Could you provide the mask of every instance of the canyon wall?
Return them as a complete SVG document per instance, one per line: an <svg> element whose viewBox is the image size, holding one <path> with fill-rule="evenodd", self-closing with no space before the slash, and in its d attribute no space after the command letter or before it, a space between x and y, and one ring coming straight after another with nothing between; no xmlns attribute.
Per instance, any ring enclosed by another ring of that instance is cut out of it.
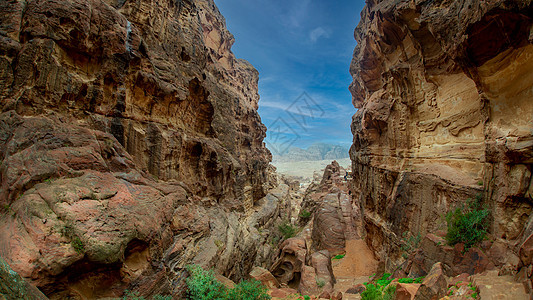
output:
<svg viewBox="0 0 533 300"><path fill-rule="evenodd" d="M271 157L263 142L266 130L258 115L258 73L247 61L236 59L230 50L235 38L225 29L225 21L212 0L166 0L162 1L98 0L59 1L55 0L0 1L0 162L0 255L17 272L52 298L81 297L120 297L124 289L137 290L143 295L181 293L185 264L194 263L216 268L218 272L236 280L245 277L253 265L267 264L272 246L267 240L268 234L287 212L288 188L283 185L268 193L277 184L269 179L268 164Z"/></svg>
<svg viewBox="0 0 533 300"><path fill-rule="evenodd" d="M361 21L354 32L357 44L350 70L354 78L350 87L357 112L353 117L352 130L354 137L350 153L354 178L352 188L355 199L361 203L367 243L390 268L403 262L401 245L405 244L404 236L424 236L446 230L444 214L478 195L483 196L483 203L491 210L491 242L496 241L510 257L520 256L521 261L511 262L515 270L532 262L530 241L533 201L533 77L533 6L531 1L486 0L430 1L368 0L361 14Z"/></svg>

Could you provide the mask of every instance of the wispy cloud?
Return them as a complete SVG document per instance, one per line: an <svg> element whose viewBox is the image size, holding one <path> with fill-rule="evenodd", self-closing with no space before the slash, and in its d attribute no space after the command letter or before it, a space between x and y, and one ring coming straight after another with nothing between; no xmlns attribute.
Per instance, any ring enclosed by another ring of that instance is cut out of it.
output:
<svg viewBox="0 0 533 300"><path fill-rule="evenodd" d="M310 31L309 36L311 42L315 43L318 39L323 37L325 38L329 38L330 34L327 30L322 27L318 27Z"/></svg>
<svg viewBox="0 0 533 300"><path fill-rule="evenodd" d="M235 35L236 43L232 49L238 57L249 60L260 72L259 85L259 113L264 124L268 127L267 136L275 143L274 134L282 133L276 126L280 124L295 131L286 133L288 139L297 138L293 145L303 146L322 141L333 143L351 143L353 138L349 127L355 110L351 104L351 96L347 88L352 79L348 72L355 45L353 30L357 24L364 0L345 0L335 1L301 0L278 1L264 0L251 1L247 0L215 0L226 18L230 31ZM312 110L313 106L304 102L291 106L301 96L304 91L322 111ZM281 118L283 123L275 122Z"/></svg>
<svg viewBox="0 0 533 300"><path fill-rule="evenodd" d="M303 1L298 1L292 2L295 4L289 8L288 13L284 15L284 19L285 19L284 23L292 27L296 28L301 27L302 23L303 20L307 17L309 8L309 3L310 5L311 0L301 0Z"/></svg>

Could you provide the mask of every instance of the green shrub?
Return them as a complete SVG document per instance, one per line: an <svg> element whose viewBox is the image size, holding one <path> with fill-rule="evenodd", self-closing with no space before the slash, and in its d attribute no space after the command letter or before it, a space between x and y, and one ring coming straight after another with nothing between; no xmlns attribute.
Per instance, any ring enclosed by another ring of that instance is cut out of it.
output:
<svg viewBox="0 0 533 300"><path fill-rule="evenodd" d="M393 280L388 278L390 278L392 274L390 273L384 273L381 278L376 281L377 285L381 286L385 286L389 284Z"/></svg>
<svg viewBox="0 0 533 300"><path fill-rule="evenodd" d="M307 219L310 218L311 214L312 213L304 209L300 212L299 216L303 219Z"/></svg>
<svg viewBox="0 0 533 300"><path fill-rule="evenodd" d="M134 292L126 290L123 297L122 296L122 300L145 300L145 298L141 296L139 296L138 292ZM172 296L168 296L156 295L151 298L153 300L172 300Z"/></svg>
<svg viewBox="0 0 533 300"><path fill-rule="evenodd" d="M326 282L326 281L322 279L316 278L316 283L319 288L321 288L325 286Z"/></svg>
<svg viewBox="0 0 533 300"><path fill-rule="evenodd" d="M403 252L402 255L406 260L408 256L408 255L412 253L414 250L418 248L422 238L420 233L419 232L416 236L408 232L404 232L402 235L402 244L400 248Z"/></svg>
<svg viewBox="0 0 533 300"><path fill-rule="evenodd" d="M166 296L160 295L156 295L152 297L152 300L172 300L172 296L168 295Z"/></svg>
<svg viewBox="0 0 533 300"><path fill-rule="evenodd" d="M382 291L375 285L370 283L366 283L368 284L365 284L366 288L366 290L361 293L361 299L364 300L380 300L384 297L382 297Z"/></svg>
<svg viewBox="0 0 533 300"><path fill-rule="evenodd" d="M205 270L199 266L193 265L191 266L187 266L186 268L190 275L186 280L186 282L188 289L187 293L188 299L199 300L221 299L225 299L227 295L227 288L223 284L216 280L213 271L209 270L210 271Z"/></svg>
<svg viewBox="0 0 533 300"><path fill-rule="evenodd" d="M401 283L413 283L414 281L414 279L410 278L400 278L398 282Z"/></svg>
<svg viewBox="0 0 533 300"><path fill-rule="evenodd" d="M145 300L144 297L140 296L139 296L137 292L134 292L127 290L124 293L124 297L123 295L122 300Z"/></svg>
<svg viewBox="0 0 533 300"><path fill-rule="evenodd" d="M289 221L285 221L285 222L279 225L278 228L278 229L280 233L284 239L288 239L293 237L296 235L298 228L294 225L292 225Z"/></svg>
<svg viewBox="0 0 533 300"><path fill-rule="evenodd" d="M229 292L226 299L231 300L267 300L272 298L267 294L267 288L258 281L254 280L243 280L232 289Z"/></svg>
<svg viewBox="0 0 533 300"><path fill-rule="evenodd" d="M85 250L84 244L83 243L79 237L75 236L71 241L71 244L76 251L76 252L81 253L83 253Z"/></svg>
<svg viewBox="0 0 533 300"><path fill-rule="evenodd" d="M188 288L187 295L188 299L195 300L209 300L213 299L224 300L267 300L272 298L267 293L267 288L258 281L254 280L245 280L235 285L235 287L231 289L226 288L225 286L216 279L212 270L205 270L199 266L193 265L185 267L190 275L186 280L186 283Z"/></svg>
<svg viewBox="0 0 533 300"><path fill-rule="evenodd" d="M479 194L474 201L471 199L467 200L467 205L449 212L446 216L448 231L446 236L446 240L449 245L454 245L458 243L465 243L465 250L469 249L470 247L486 238L488 231L488 219L489 213L488 209L481 209L481 197Z"/></svg>
<svg viewBox="0 0 533 300"><path fill-rule="evenodd" d="M390 273L385 273L381 278L377 280L375 284L367 283L363 283L366 287L365 291L361 293L362 300L390 300L394 299L395 294L396 290L396 286L388 286L392 281Z"/></svg>
<svg viewBox="0 0 533 300"><path fill-rule="evenodd" d="M421 284L423 281L425 277L426 276L421 276L417 278L414 280L414 283Z"/></svg>
<svg viewBox="0 0 533 300"><path fill-rule="evenodd" d="M396 287L397 289L396 285L391 286L391 284L384 289L383 296L382 300L391 300L395 299Z"/></svg>
<svg viewBox="0 0 533 300"><path fill-rule="evenodd" d="M310 300L311 299L310 296L306 295L304 295L304 300Z"/></svg>
<svg viewBox="0 0 533 300"><path fill-rule="evenodd" d="M400 284L401 283L415 283L419 284L422 283L422 282L425 277L423 276L413 279L414 278L401 278L398 280Z"/></svg>
<svg viewBox="0 0 533 300"><path fill-rule="evenodd" d="M340 254L335 256L331 259L341 259L345 257L345 254Z"/></svg>

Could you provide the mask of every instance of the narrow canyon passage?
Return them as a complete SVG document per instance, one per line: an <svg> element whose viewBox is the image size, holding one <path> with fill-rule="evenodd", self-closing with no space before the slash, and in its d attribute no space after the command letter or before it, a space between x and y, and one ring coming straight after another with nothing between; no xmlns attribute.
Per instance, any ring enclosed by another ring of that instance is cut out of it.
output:
<svg viewBox="0 0 533 300"><path fill-rule="evenodd" d="M533 294L533 34L533 0L341 0L337 1L159 0L0 0L0 299L123 299L127 300L212 299L232 300L301 299L419 300L531 299Z"/></svg>

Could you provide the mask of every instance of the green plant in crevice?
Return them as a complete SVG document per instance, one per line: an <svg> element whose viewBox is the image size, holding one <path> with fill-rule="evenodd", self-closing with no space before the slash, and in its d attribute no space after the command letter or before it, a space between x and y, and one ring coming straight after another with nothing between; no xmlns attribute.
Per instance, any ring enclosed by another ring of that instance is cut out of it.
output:
<svg viewBox="0 0 533 300"><path fill-rule="evenodd" d="M275 235L271 237L270 241L270 245L274 247L275 246L277 246L280 240L280 237L279 236L275 236Z"/></svg>
<svg viewBox="0 0 533 300"><path fill-rule="evenodd" d="M284 221L282 224L278 225L278 229L283 239L287 239L291 238L295 236L298 230L298 227L292 224L288 221Z"/></svg>
<svg viewBox="0 0 533 300"><path fill-rule="evenodd" d="M419 284L422 283L422 282L425 277L426 276L420 276L422 277L414 278L399 278L398 281L400 283L415 283Z"/></svg>
<svg viewBox="0 0 533 300"><path fill-rule="evenodd" d="M79 253L83 253L85 251L85 247L82 241L79 237L76 236L71 239L71 244L74 249Z"/></svg>
<svg viewBox="0 0 533 300"><path fill-rule="evenodd" d="M451 211L446 214L446 218L448 231L446 235L446 240L449 245L454 245L458 243L465 243L465 250L467 250L475 244L485 239L488 233L489 221L489 210L481 206L482 195L478 195L473 199L468 199L466 204Z"/></svg>
<svg viewBox="0 0 533 300"><path fill-rule="evenodd" d="M414 279L412 278L401 278L397 281L400 283L413 283L414 281Z"/></svg>
<svg viewBox="0 0 533 300"><path fill-rule="evenodd" d="M332 260L335 259L341 259L345 257L345 254L338 254L340 255L335 255L332 259Z"/></svg>
<svg viewBox="0 0 533 300"><path fill-rule="evenodd" d="M70 223L66 223L62 229L61 230L61 234L67 238L70 239L71 246L74 248L77 253L84 253L85 251L85 245L84 245L82 240L81 239L76 233L74 228Z"/></svg>
<svg viewBox="0 0 533 300"><path fill-rule="evenodd" d="M305 220L310 218L311 216L311 212L307 211L308 210L303 209L299 214L300 217Z"/></svg>
<svg viewBox="0 0 533 300"><path fill-rule="evenodd" d="M316 278L316 283L319 288L321 288L325 286L326 282L325 280L320 278Z"/></svg>
<svg viewBox="0 0 533 300"><path fill-rule="evenodd" d="M407 231L402 234L401 242L402 241L400 248L402 251L402 257L406 259L407 259L408 255L412 253L413 251L419 247L422 238L420 233L419 232L416 236Z"/></svg>

